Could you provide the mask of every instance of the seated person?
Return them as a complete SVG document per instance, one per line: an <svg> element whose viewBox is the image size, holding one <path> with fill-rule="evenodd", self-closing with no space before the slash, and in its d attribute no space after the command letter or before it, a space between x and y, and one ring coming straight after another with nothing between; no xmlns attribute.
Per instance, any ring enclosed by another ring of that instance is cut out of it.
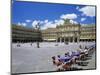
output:
<svg viewBox="0 0 100 75"><path fill-rule="evenodd" d="M67 62L71 59L71 55L70 57L69 53L65 53L65 56L64 57L60 57L60 55L58 55L58 60L62 62L63 63Z"/></svg>
<svg viewBox="0 0 100 75"><path fill-rule="evenodd" d="M63 63L59 60L56 60L56 57L54 56L52 57L53 63L54 65L58 66L62 64Z"/></svg>
<svg viewBox="0 0 100 75"><path fill-rule="evenodd" d="M79 48L82 49L82 47L83 46L79 45Z"/></svg>
<svg viewBox="0 0 100 75"><path fill-rule="evenodd" d="M72 56L78 56L76 57L80 56L80 51L76 51L78 52L72 52Z"/></svg>
<svg viewBox="0 0 100 75"><path fill-rule="evenodd" d="M59 55L56 57L58 57L58 61L62 61L60 62L64 63L64 58Z"/></svg>
<svg viewBox="0 0 100 75"><path fill-rule="evenodd" d="M69 55L69 51L68 53L65 53L65 60L63 61L67 62L73 57Z"/></svg>
<svg viewBox="0 0 100 75"><path fill-rule="evenodd" d="M78 52L81 54L85 54L85 53L88 49L85 45L85 48L83 49L79 49L81 48L77 49L77 53Z"/></svg>

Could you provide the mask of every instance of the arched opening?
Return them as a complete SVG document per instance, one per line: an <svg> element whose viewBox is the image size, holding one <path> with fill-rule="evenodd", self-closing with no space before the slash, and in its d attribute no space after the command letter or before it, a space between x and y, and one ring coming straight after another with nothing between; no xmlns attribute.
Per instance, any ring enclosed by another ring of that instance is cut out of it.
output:
<svg viewBox="0 0 100 75"><path fill-rule="evenodd" d="M77 42L77 38L76 36L74 41Z"/></svg>
<svg viewBox="0 0 100 75"><path fill-rule="evenodd" d="M69 37L65 38L65 42L68 42L68 38Z"/></svg>

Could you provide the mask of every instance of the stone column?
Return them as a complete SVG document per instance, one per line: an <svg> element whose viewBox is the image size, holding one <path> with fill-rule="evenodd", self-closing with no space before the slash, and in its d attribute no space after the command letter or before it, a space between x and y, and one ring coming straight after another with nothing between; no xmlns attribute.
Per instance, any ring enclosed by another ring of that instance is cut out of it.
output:
<svg viewBox="0 0 100 75"><path fill-rule="evenodd" d="M56 42L58 42L58 38L56 38Z"/></svg>
<svg viewBox="0 0 100 75"><path fill-rule="evenodd" d="M60 36L60 44L62 42L62 38Z"/></svg>
<svg viewBox="0 0 100 75"><path fill-rule="evenodd" d="M56 35L56 42L58 42L58 32Z"/></svg>
<svg viewBox="0 0 100 75"><path fill-rule="evenodd" d="M64 38L64 44L66 41L64 36Z"/></svg>
<svg viewBox="0 0 100 75"><path fill-rule="evenodd" d="M68 42L70 42L70 37L68 37Z"/></svg>
<svg viewBox="0 0 100 75"><path fill-rule="evenodd" d="M79 35L77 38L77 43L79 43Z"/></svg>

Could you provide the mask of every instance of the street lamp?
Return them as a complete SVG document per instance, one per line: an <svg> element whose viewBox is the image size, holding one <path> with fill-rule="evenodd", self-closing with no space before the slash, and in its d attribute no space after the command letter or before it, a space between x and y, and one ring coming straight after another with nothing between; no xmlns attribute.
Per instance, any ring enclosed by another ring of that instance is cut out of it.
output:
<svg viewBox="0 0 100 75"><path fill-rule="evenodd" d="M38 22L37 25L36 24L35 28L38 33L40 30L40 26ZM37 45L37 48L40 48L39 44L39 40L36 41ZM40 36L40 35L39 34L39 36Z"/></svg>

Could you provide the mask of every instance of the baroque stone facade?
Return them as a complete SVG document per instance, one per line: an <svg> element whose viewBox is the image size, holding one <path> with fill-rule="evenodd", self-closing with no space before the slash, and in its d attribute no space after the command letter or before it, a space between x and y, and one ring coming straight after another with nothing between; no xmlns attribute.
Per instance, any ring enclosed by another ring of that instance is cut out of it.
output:
<svg viewBox="0 0 100 75"><path fill-rule="evenodd" d="M83 26L79 24L72 24L68 21L70 20L65 20L64 24L63 25L59 25L55 27L57 28L50 28L43 30L42 31L42 39L45 41L49 41L64 42L72 42L87 41L95 41L96 37L96 31L95 33L96 29L95 25L85 25Z"/></svg>

